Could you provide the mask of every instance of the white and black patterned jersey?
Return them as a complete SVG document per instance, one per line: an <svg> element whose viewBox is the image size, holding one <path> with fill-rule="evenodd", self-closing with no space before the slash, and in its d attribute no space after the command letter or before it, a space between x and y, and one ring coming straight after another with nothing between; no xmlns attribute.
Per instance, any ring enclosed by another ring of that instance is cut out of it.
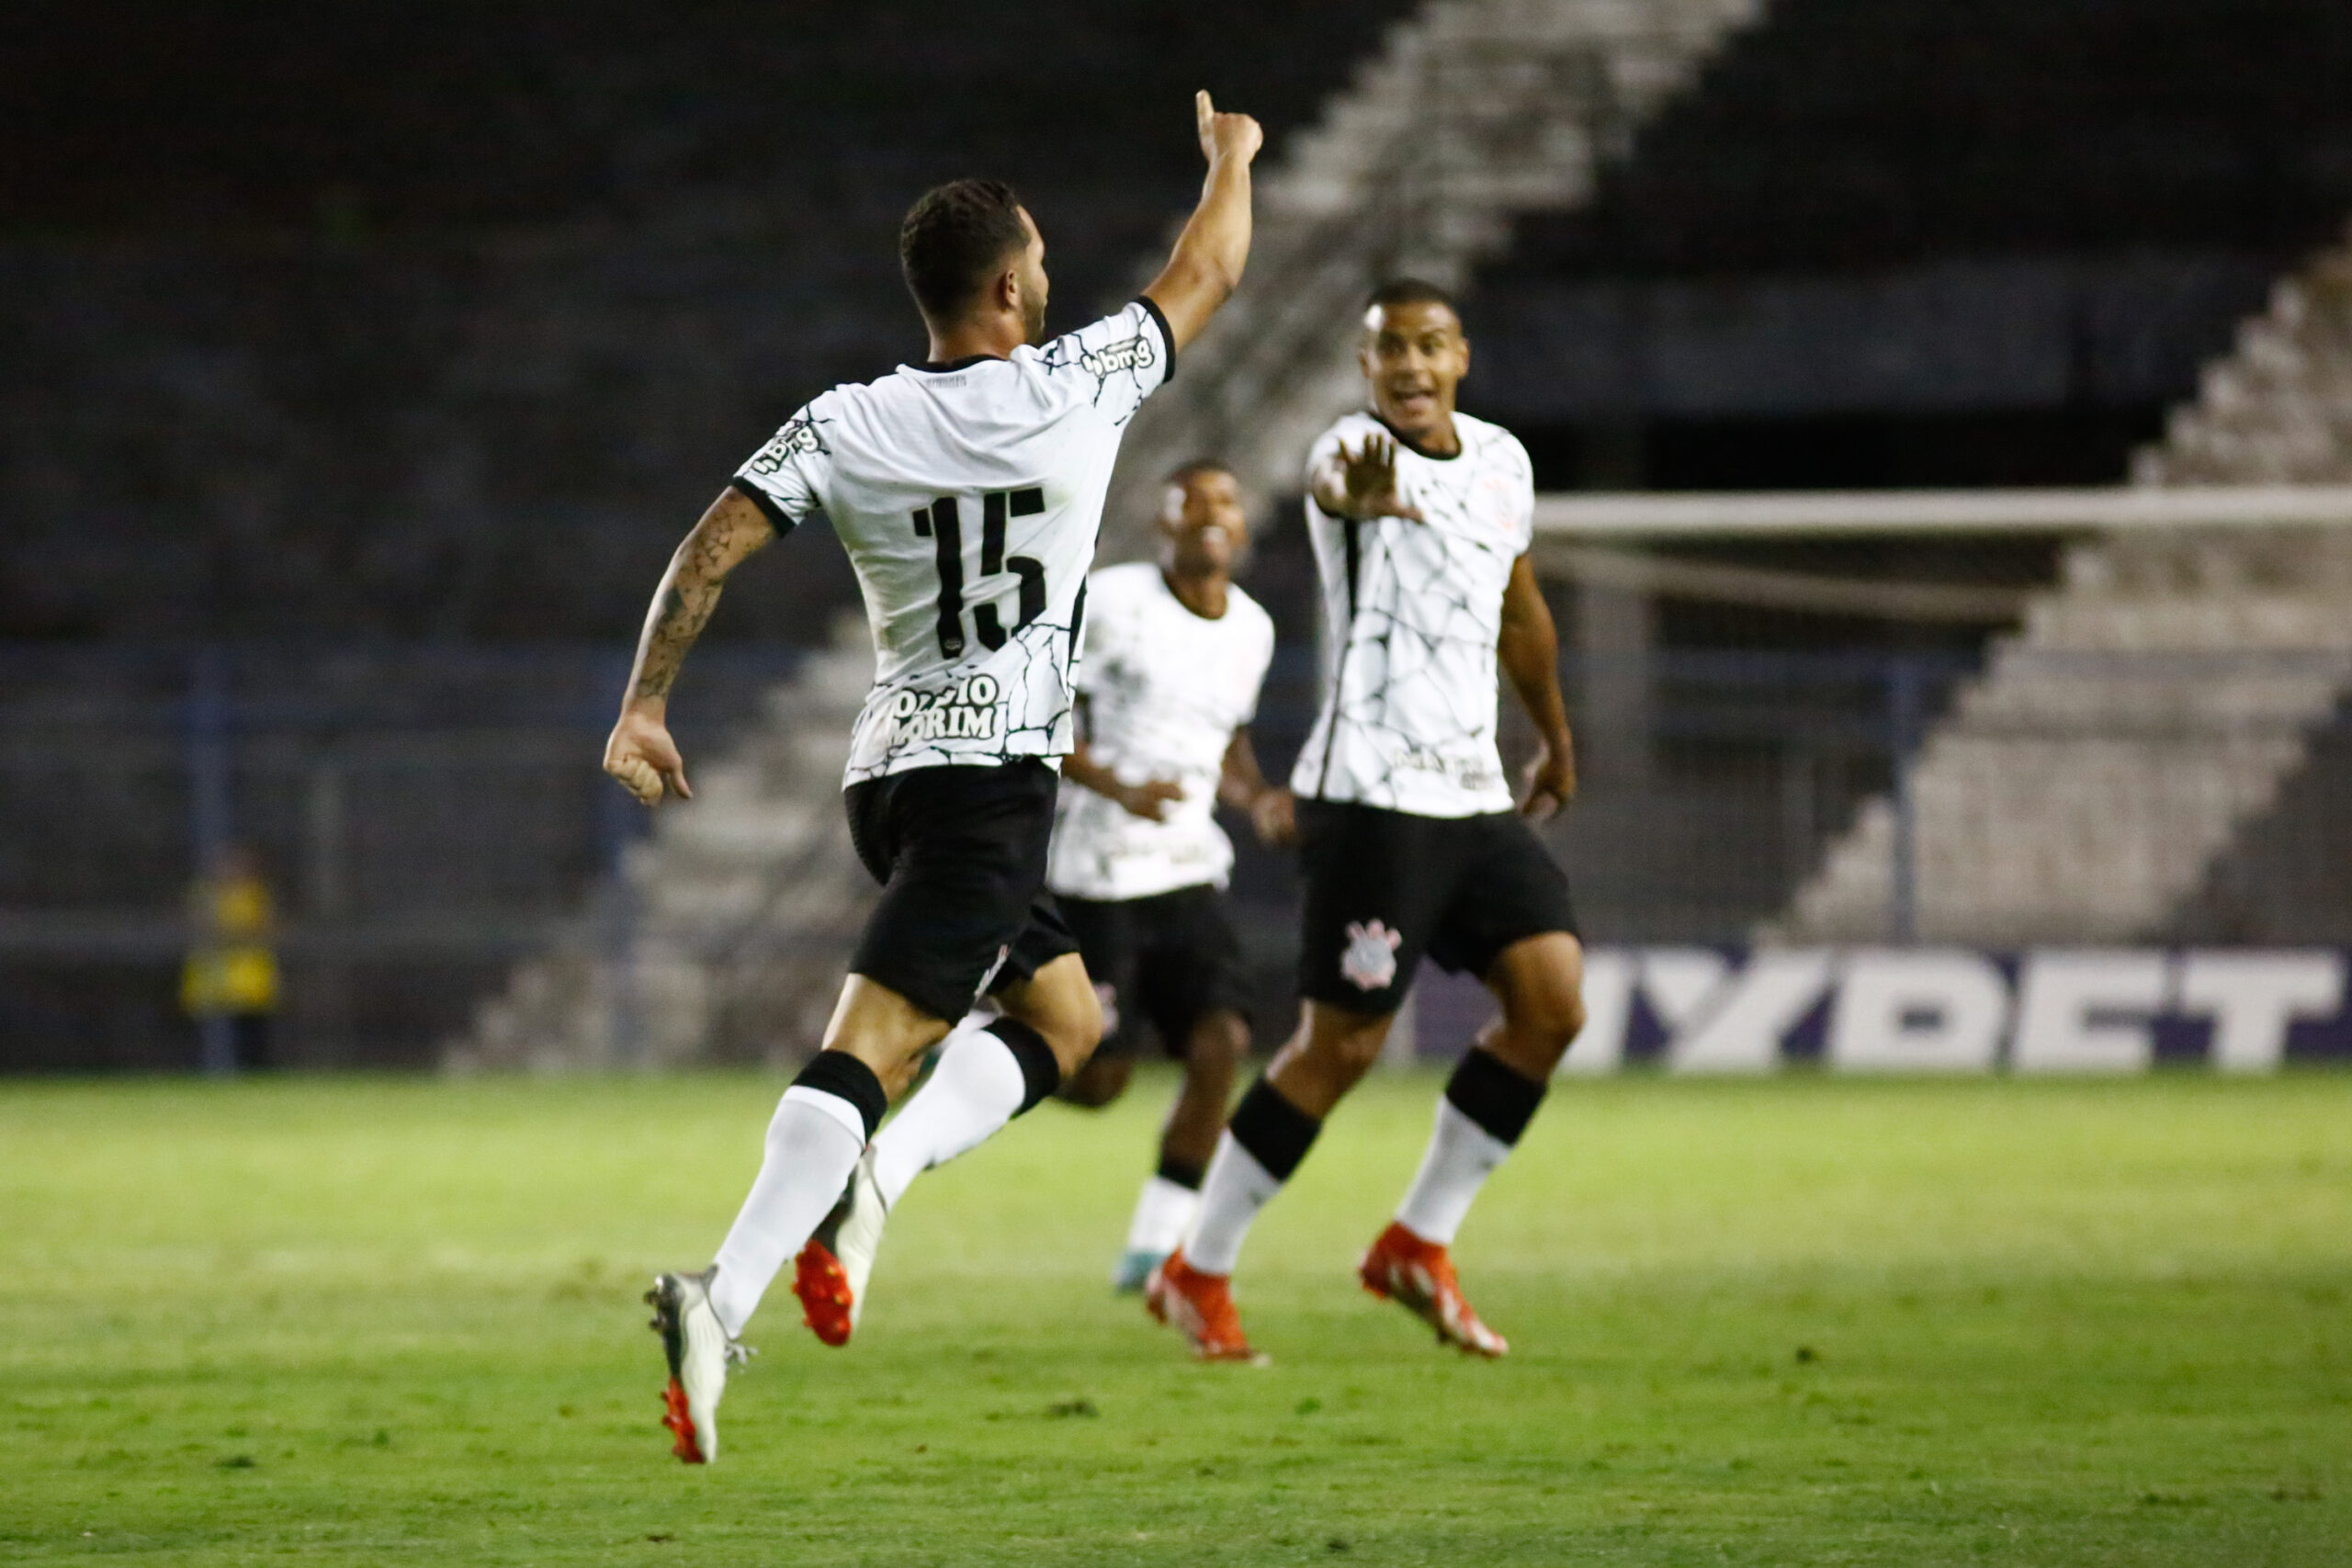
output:
<svg viewBox="0 0 2352 1568"><path fill-rule="evenodd" d="M1007 360L979 356L943 366L906 366L869 384L838 386L804 406L737 474L733 482L783 530L820 509L831 520L857 573L877 657L876 681L856 722L844 785L919 767L1060 757L1071 748L1072 673L1103 500L1123 431L1144 399L1173 374L1173 342L1157 307L1140 299L1115 314L1040 347L1019 346Z"/></svg>
<svg viewBox="0 0 2352 1568"><path fill-rule="evenodd" d="M1049 861L1048 886L1054 892L1090 899L1128 900L1228 879L1234 851L1212 812L1224 757L1237 730L1252 719L1275 639L1271 616L1238 587L1229 587L1226 613L1213 621L1194 614L1175 596L1155 563L1133 563L1102 569L1091 577L1081 690L1087 698L1090 755L1128 784L1173 780L1185 793L1159 822L1136 816L1105 796L1064 779Z"/></svg>
<svg viewBox="0 0 2352 1568"><path fill-rule="evenodd" d="M1424 523L1387 517L1360 523L1329 516L1309 498L1305 506L1324 604L1322 707L1294 772L1293 787L1299 796L1351 802L1429 817L1453 818L1510 809L1514 802L1497 750L1498 647L1504 594L1516 561L1531 545L1533 496L1531 464L1520 441L1498 425L1456 412L1453 419L1462 449L1451 458L1428 457L1396 437L1396 480L1402 502L1424 513ZM1340 447L1392 433L1369 412L1343 417L1314 445L1309 473Z"/></svg>

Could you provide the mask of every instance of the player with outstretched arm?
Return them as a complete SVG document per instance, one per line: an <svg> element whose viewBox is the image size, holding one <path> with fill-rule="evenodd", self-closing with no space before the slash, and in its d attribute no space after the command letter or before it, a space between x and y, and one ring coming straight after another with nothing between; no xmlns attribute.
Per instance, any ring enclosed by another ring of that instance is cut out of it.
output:
<svg viewBox="0 0 2352 1568"><path fill-rule="evenodd" d="M754 550L822 510L855 568L876 648L876 677L854 729L844 797L853 844L884 889L854 953L822 1046L783 1096L766 1132L762 1168L710 1268L659 1276L649 1296L668 1357L665 1422L689 1463L717 1457L716 1411L744 1327L774 1278L838 1201L892 1098L905 1089L929 1049L942 1045L936 1071L907 1108L934 1143L932 1163L975 1145L1056 1089L1088 1059L1101 1035L1101 1010L1073 942L1044 887L1059 759L1072 747L1072 673L1104 496L1125 425L1238 282L1250 242L1250 165L1262 134L1249 116L1216 113L1204 92L1194 105L1207 175L1201 201L1145 296L1105 319L1046 344L1045 245L1030 215L1002 184L967 179L932 189L911 208L899 232L901 266L929 334L927 362L815 397L747 462L682 543L655 596L604 767L645 805L691 791L665 720L667 695L729 573ZM849 1304L820 1287L802 1290L811 1317ZM1002 1016L959 1023L983 991L995 996Z"/></svg>
<svg viewBox="0 0 2352 1568"><path fill-rule="evenodd" d="M1526 451L1505 429L1454 411L1471 352L1452 300L1435 286L1399 279L1373 294L1359 353L1373 407L1340 420L1309 455L1306 514L1322 586L1325 627L1323 705L1292 775L1305 886L1299 1029L1237 1106L1207 1172L1193 1228L1147 1286L1149 1311L1179 1327L1202 1359L1238 1359L1251 1356L1230 1295L1229 1281L1250 1222L1297 1168L1331 1111L1375 1061L1421 957L1481 978L1502 1009L1450 1077L1423 1162L1390 1224L1361 1259L1361 1284L1421 1316L1444 1342L1491 1358L1508 1347L1473 1314L1456 1281L1448 1248L1484 1180L1521 1138L1582 1020L1580 949L1565 875L1527 824L1564 807L1576 788L1570 738L1557 681L1555 628L1530 564L1533 485ZM1543 741L1516 808L1497 747L1498 660Z"/></svg>

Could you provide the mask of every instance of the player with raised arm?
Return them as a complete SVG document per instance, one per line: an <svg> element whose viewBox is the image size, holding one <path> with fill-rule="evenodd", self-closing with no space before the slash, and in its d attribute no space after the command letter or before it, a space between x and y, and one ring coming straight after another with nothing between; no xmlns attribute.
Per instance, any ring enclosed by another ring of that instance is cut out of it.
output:
<svg viewBox="0 0 2352 1568"><path fill-rule="evenodd" d="M1476 974L1499 1001L1501 1015L1472 1044L1447 1083L1425 1156L1393 1220L1361 1259L1361 1284L1419 1315L1445 1344L1493 1358L1508 1347L1473 1314L1456 1281L1448 1249L1482 1183L1521 1137L1582 1021L1581 953L1565 876L1527 825L1565 806L1576 788L1570 738L1557 681L1555 628L1530 564L1533 484L1525 449L1503 428L1454 411L1470 349L1451 299L1430 284L1400 279L1372 295L1360 351L1373 409L1340 419L1309 455L1306 515L1322 585L1326 628L1322 707L1292 776L1304 874L1300 1027L1236 1108L1209 1168L1193 1228L1147 1286L1150 1312L1179 1327L1202 1359L1250 1358L1228 1284L1250 1222L1298 1167L1330 1111L1375 1061L1424 953L1447 970ZM1498 660L1543 741L1516 809L1496 745Z"/></svg>
<svg viewBox="0 0 2352 1568"><path fill-rule="evenodd" d="M1222 895L1234 853L1212 810L1218 799L1249 817L1261 840L1287 844L1292 835L1289 793L1262 778L1248 730L1275 643L1272 617L1230 578L1248 539L1248 519L1236 477L1219 463L1194 460L1169 475L1158 524L1159 559L1103 568L1090 580L1091 621L1080 682L1080 744L1067 760L1047 878L1106 1009L1106 1037L1099 1053L1063 1088L1063 1099L1090 1108L1110 1104L1125 1091L1148 1024L1163 1050L1182 1062L1184 1074L1112 1277L1114 1291L1135 1292L1188 1228L1250 1037L1250 975Z"/></svg>
<svg viewBox="0 0 2352 1568"><path fill-rule="evenodd" d="M645 805L691 791L664 717L669 691L729 572L754 550L821 509L856 570L876 649L876 678L854 728L844 795L853 843L884 890L858 945L819 1053L785 1093L767 1129L762 1167L712 1265L697 1273L661 1274L649 1296L668 1357L665 1419L681 1460L705 1463L717 1456L716 1413L740 1336L770 1283L842 1196L888 1105L943 1039L937 1070L904 1111L931 1139L932 1164L976 1145L1053 1091L1088 1059L1101 1033L1101 1010L1074 944L1044 888L1058 761L1072 746L1072 676L1102 502L1125 425L1238 283L1250 243L1250 165L1262 134L1250 117L1216 113L1204 92L1194 107L1207 173L1203 195L1165 269L1135 303L1066 337L1042 343L1047 288L1042 237L1009 187L963 180L929 191L910 210L899 232L902 268L929 334L927 362L814 398L745 464L677 549L650 610L604 767ZM811 1318L853 1304L815 1289L803 1290ZM984 990L997 998L1002 1016L957 1024Z"/></svg>

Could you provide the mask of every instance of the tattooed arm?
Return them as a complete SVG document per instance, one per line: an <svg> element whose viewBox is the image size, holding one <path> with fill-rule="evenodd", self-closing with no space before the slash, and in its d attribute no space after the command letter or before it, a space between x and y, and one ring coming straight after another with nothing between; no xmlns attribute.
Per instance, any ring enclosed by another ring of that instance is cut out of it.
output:
<svg viewBox="0 0 2352 1568"><path fill-rule="evenodd" d="M730 486L709 508L676 550L655 594L636 654L621 713L605 748L603 768L644 806L658 806L666 788L682 798L691 798L681 755L666 727L666 700L685 656L706 625L720 595L723 580L742 560L775 538L775 528L759 508Z"/></svg>

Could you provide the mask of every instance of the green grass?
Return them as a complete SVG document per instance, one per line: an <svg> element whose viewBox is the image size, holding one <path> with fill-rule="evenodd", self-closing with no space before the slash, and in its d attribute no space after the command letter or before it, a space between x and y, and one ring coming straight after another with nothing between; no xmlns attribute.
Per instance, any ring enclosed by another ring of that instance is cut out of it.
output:
<svg viewBox="0 0 2352 1568"><path fill-rule="evenodd" d="M658 1352L636 1298L649 1270L706 1258L751 1175L775 1080L29 1085L0 1087L0 1562L831 1564L1700 1563L2341 1564L2352 1560L2352 1076L2260 1082L2176 1077L2100 1084L1613 1081L1563 1089L1474 1214L1458 1250L1475 1300L1516 1348L1492 1366L1438 1352L1411 1320L1355 1290L1350 1269L1418 1159L1436 1079L1379 1079L1349 1105L1244 1254L1241 1304L1270 1369L1200 1368L1102 1283L1169 1084L1156 1077L1109 1115L1050 1109L914 1190L900 1208L857 1345L822 1350L781 1290L750 1335L766 1352L730 1390L720 1466L679 1467L655 1425Z"/></svg>

